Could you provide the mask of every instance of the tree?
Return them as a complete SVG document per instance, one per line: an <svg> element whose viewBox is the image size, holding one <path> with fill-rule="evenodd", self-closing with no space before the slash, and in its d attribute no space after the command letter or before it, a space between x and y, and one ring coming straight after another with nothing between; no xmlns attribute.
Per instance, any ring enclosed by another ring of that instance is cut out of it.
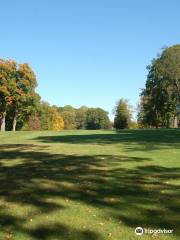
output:
<svg viewBox="0 0 180 240"><path fill-rule="evenodd" d="M63 117L64 123L64 129L75 129L76 127L76 122L75 120L76 116L75 109L71 106L69 105L65 105L67 106L61 107L60 106L59 111L62 117Z"/></svg>
<svg viewBox="0 0 180 240"><path fill-rule="evenodd" d="M170 120L173 121L173 127L177 127L178 122L177 119L179 115L180 101L180 45L176 45L169 47L164 49L164 50L161 55L157 64L158 74L158 76L166 89L167 97L167 102L169 103L170 109ZM168 128L171 125L169 124Z"/></svg>
<svg viewBox="0 0 180 240"><path fill-rule="evenodd" d="M59 130L64 129L64 123L63 119L58 110L58 107L54 106L50 106L49 103L45 102L41 102L38 110L35 115L31 115L27 123L24 127L24 130Z"/></svg>
<svg viewBox="0 0 180 240"><path fill-rule="evenodd" d="M14 61L9 60L5 61L6 60L0 60L0 99L1 121L1 130L4 131L6 126L6 116L8 112L8 119L12 124L12 128L15 132L17 122L19 116L21 119L31 114L35 109L36 104L38 103L40 99L39 95L35 93L35 88L37 84L35 75L31 69L27 64L18 64ZM8 126L9 128L9 123Z"/></svg>
<svg viewBox="0 0 180 240"><path fill-rule="evenodd" d="M89 129L93 130L98 129L105 129L109 128L110 124L110 121L108 116L108 112L107 112L100 108L90 108L87 110L86 119L86 128Z"/></svg>
<svg viewBox="0 0 180 240"><path fill-rule="evenodd" d="M9 106L11 106L14 98L13 93L16 86L16 73L17 75L16 69L17 65L15 61L11 61L11 60L6 61L2 59L0 59L0 119L1 127L0 125L1 131L5 131L5 127L6 123L5 120L6 120L6 116Z"/></svg>
<svg viewBox="0 0 180 240"><path fill-rule="evenodd" d="M50 125L50 129L48 130L59 130L64 129L64 121L62 117L56 108L52 107L50 108L49 109L49 115L51 124Z"/></svg>
<svg viewBox="0 0 180 240"><path fill-rule="evenodd" d="M36 85L37 87L36 77L34 73L31 69L28 64L20 64L18 70L17 68L16 81L16 85L13 94L13 100L12 104L13 112L13 131L15 131L18 118L19 117L24 116L22 117L26 117L30 115L36 111L36 107L39 103L40 98L38 94L35 91Z"/></svg>
<svg viewBox="0 0 180 240"><path fill-rule="evenodd" d="M115 111L114 109L115 114L114 123L114 127L117 129L122 129L129 128L130 122L131 122L132 112L130 105L129 105L127 100L121 98L117 103L115 107Z"/></svg>
<svg viewBox="0 0 180 240"><path fill-rule="evenodd" d="M55 106L50 106L49 103L46 102L42 102L40 106L39 116L41 124L41 130L59 130L64 129L64 121L62 116L58 110L59 109Z"/></svg>
<svg viewBox="0 0 180 240"><path fill-rule="evenodd" d="M145 89L142 90L141 95L140 109L139 116L140 116L139 121L144 125L155 127L170 127L172 126L177 127L179 114L180 102L180 45L176 45L168 48L165 48L161 54L155 59L152 62L147 68L148 72L146 84Z"/></svg>
<svg viewBox="0 0 180 240"><path fill-rule="evenodd" d="M40 104L40 108L38 112L38 116L40 120L41 130L49 130L51 128L51 124L49 114L49 110L50 106L49 103L42 101Z"/></svg>
<svg viewBox="0 0 180 240"><path fill-rule="evenodd" d="M29 119L24 129L27 130L33 131L40 130L41 130L41 124L40 119L38 115L31 115L29 118Z"/></svg>
<svg viewBox="0 0 180 240"><path fill-rule="evenodd" d="M76 109L75 116L76 128L79 129L85 129L86 127L86 119L88 108L85 106L83 106L78 109Z"/></svg>

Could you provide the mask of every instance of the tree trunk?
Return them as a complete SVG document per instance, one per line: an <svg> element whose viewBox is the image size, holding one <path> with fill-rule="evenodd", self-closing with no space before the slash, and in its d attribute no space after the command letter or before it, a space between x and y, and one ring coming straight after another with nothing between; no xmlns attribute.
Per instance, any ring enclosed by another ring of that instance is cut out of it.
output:
<svg viewBox="0 0 180 240"><path fill-rule="evenodd" d="M5 126L6 120L5 122L6 116L6 112L3 112L1 122L1 130L2 132L5 131Z"/></svg>
<svg viewBox="0 0 180 240"><path fill-rule="evenodd" d="M15 132L16 131L17 117L17 113L15 113L13 120L13 131Z"/></svg>
<svg viewBox="0 0 180 240"><path fill-rule="evenodd" d="M174 126L172 127L177 128L178 128L178 120L176 115L174 118L174 122L173 124Z"/></svg>

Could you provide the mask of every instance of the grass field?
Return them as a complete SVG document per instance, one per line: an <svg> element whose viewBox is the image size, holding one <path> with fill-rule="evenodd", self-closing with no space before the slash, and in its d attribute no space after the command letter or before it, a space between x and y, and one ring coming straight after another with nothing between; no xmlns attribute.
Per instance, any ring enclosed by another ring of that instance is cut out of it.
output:
<svg viewBox="0 0 180 240"><path fill-rule="evenodd" d="M103 240L107 239L120 240L149 239L180 239L180 130L126 130L118 133L111 131L80 131L42 132L32 132L0 133L0 240L60 240ZM154 229L165 228L174 230L174 234L135 236L134 229L138 226Z"/></svg>

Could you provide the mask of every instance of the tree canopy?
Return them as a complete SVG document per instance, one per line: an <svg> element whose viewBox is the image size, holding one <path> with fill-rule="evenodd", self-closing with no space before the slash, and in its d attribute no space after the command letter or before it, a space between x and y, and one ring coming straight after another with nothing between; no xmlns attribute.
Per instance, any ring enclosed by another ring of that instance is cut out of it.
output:
<svg viewBox="0 0 180 240"><path fill-rule="evenodd" d="M152 62L147 68L148 72L146 84L145 89L142 90L140 97L140 102L139 109L138 120L141 125L156 127L177 127L178 120L179 116L180 102L180 45L176 45L171 47L165 48L159 56L155 60L154 58Z"/></svg>
<svg viewBox="0 0 180 240"><path fill-rule="evenodd" d="M33 112L36 105L40 98L38 94L34 91L37 85L35 73L31 69L28 64L18 64L14 61L10 60L5 60L1 59L0 62L0 106L1 126L1 130L4 131L6 126L6 116L8 112L11 116L12 124L11 128L15 131L18 117L22 118L22 114L24 119L25 117Z"/></svg>
<svg viewBox="0 0 180 240"><path fill-rule="evenodd" d="M102 109L100 108L90 108L87 110L86 121L86 128L89 129L108 129L110 126L110 121L108 115L108 113Z"/></svg>

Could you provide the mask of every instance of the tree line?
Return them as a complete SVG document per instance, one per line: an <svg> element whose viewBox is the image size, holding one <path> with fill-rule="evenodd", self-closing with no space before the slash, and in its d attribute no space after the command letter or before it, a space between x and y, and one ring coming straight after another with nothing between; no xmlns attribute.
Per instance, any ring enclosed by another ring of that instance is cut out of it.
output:
<svg viewBox="0 0 180 240"><path fill-rule="evenodd" d="M108 116L108 112L99 107L95 108L84 106L79 108L75 108L69 105L63 107L55 106L56 105L51 106L49 103L42 101L38 93L36 92L37 82L35 74L27 63L19 64L13 60L8 60L0 59L0 127L1 131L9 130L49 130L72 129L87 129L91 130L96 129L112 129L113 125ZM126 115L127 119L127 123L123 120L118 126L117 122L119 117L122 118L121 114L116 114L115 128L124 128L129 126L131 115L130 113ZM119 103L122 105L122 110L124 111L124 106L128 108L128 101L121 99ZM129 110L127 108L126 114ZM121 106L118 110L118 112L121 108Z"/></svg>
<svg viewBox="0 0 180 240"><path fill-rule="evenodd" d="M76 109L71 106L57 107L59 106L51 106L47 103L42 101L40 97L36 92L37 82L35 74L27 63L19 64L12 60L8 60L0 59L0 127L1 131L10 130L47 130L74 129L107 129L112 127L112 124L109 119L107 112L101 108L90 108L83 106L77 109Z"/></svg>
<svg viewBox="0 0 180 240"><path fill-rule="evenodd" d="M68 130L73 129L87 129L91 130L96 129L108 129L112 128L112 124L109 119L108 114L109 113L100 108L89 108L85 106L83 106L79 108L75 108L69 105L62 107L55 106L55 105L51 106L46 102L40 102L39 107L36 113L36 114L31 115L28 120L23 126L23 130L57 130L64 129Z"/></svg>
<svg viewBox="0 0 180 240"><path fill-rule="evenodd" d="M8 60L0 59L0 127L1 131L10 130L49 130L72 129L109 129L113 128L120 129L129 128L176 127L180 127L180 45L173 46L164 48L158 56L152 60L151 64L147 68L148 72L145 87L140 93L140 100L137 111L137 121L135 122L132 117L133 108L129 105L128 100L121 98L117 103L114 109L114 122L112 123L108 116L108 112L101 108L90 108L86 106L75 108L69 105L63 107L52 105L46 102L41 101L41 97L36 93L37 82L35 74L27 63L19 64L12 60Z"/></svg>

